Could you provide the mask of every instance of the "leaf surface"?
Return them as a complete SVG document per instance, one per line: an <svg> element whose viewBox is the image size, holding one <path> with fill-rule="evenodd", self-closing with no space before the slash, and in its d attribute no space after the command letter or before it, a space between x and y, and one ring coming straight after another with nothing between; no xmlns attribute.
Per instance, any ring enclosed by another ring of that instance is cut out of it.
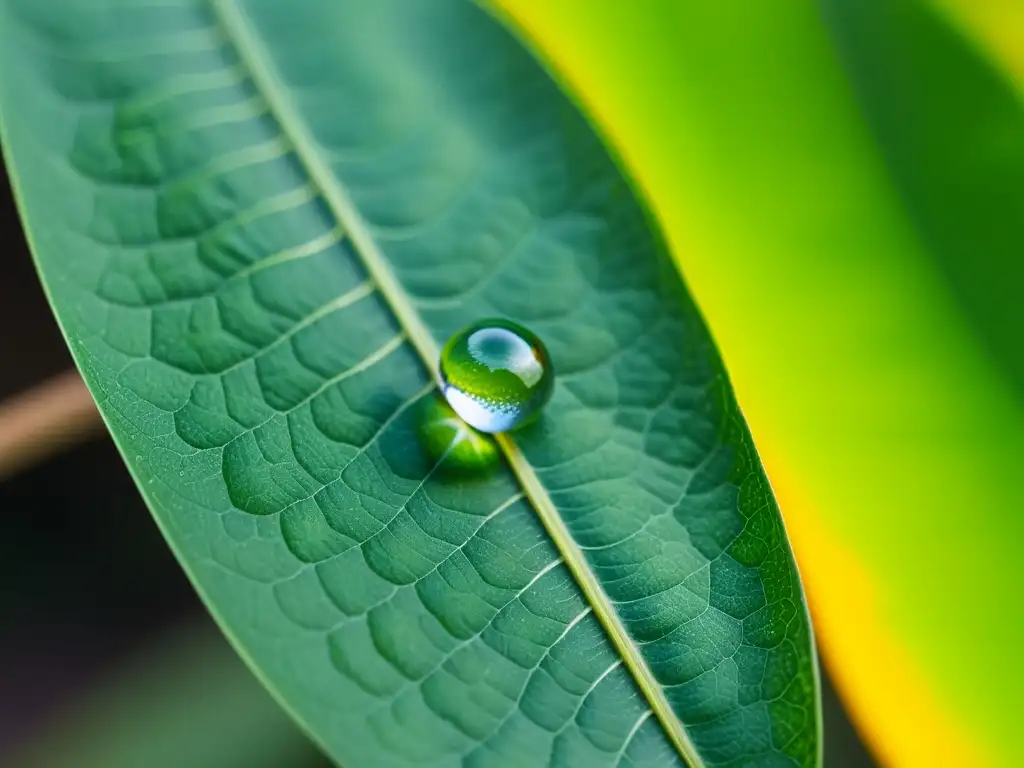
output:
<svg viewBox="0 0 1024 768"><path fill-rule="evenodd" d="M806 607L779 513L711 340L643 206L587 122L519 42L485 11L467 2L163 2L7 0L3 5L1 106L4 131L34 252L70 346L154 514L207 603L255 669L334 758L347 765L718 765L813 766L818 760L817 686ZM419 448L415 406L431 393L437 346L466 323L494 314L525 323L547 342L558 375L555 396L538 424L500 442L508 461L492 476L454 482Z"/></svg>

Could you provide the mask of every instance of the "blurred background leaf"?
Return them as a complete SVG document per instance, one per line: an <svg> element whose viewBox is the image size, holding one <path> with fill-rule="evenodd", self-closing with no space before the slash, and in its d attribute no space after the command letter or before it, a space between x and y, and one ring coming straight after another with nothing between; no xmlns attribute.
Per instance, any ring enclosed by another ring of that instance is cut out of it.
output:
<svg viewBox="0 0 1024 768"><path fill-rule="evenodd" d="M583 3L510 0L504 4L589 100L639 176L668 230L677 256L720 344L790 526L831 670L878 754L894 766L1019 765L1024 753L1014 730L1014 696L1024 677L1021 658L1022 625L1007 615L1022 583L1017 550L1024 499L1017 466L1024 447L1020 391L1022 287L1024 126L1010 80L1020 83L1019 8L946 0L943 9L909 0L782 0L771 4L647 2L641 15L621 5L584 13ZM965 23L966 33L950 28L949 19Z"/></svg>
<svg viewBox="0 0 1024 768"><path fill-rule="evenodd" d="M1020 91L1024 94L1024 5L1017 0L930 0L935 7L948 14L952 23L960 28L973 42L979 54L987 58L1004 72Z"/></svg>

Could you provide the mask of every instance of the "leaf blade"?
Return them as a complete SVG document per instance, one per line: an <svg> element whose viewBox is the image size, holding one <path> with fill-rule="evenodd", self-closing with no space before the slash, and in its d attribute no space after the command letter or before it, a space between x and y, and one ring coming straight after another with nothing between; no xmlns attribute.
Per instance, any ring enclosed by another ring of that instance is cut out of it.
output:
<svg viewBox="0 0 1024 768"><path fill-rule="evenodd" d="M117 307L106 311L119 319L88 342L109 347L105 351L129 358L89 379L114 396L129 402L107 407L114 411L140 409L145 418L130 413L114 430L142 435L146 419L165 424L171 416L172 432L149 430L144 452L128 459L139 477L168 487L168 501L162 503L155 491L146 487L158 515L180 525L181 512L168 502L177 496L200 511L204 507L220 516L228 538L238 538L239 547L210 531L211 522L192 514L183 529L170 531L171 538L185 541L197 531L202 548L217 543L210 560L245 579L264 582L271 588L247 599L265 605L268 591L277 603L276 614L313 631L328 631L333 664L350 684L344 697L377 719L370 719L377 743L343 744L339 728L325 725L323 714L311 710L311 689L283 691L285 698L300 701L305 720L314 724L315 731L332 734L325 738L335 755L381 762L381 749L398 751L391 759L437 760L441 764L460 753L457 745L466 739L493 738L504 741L503 749L542 760L537 748L524 742L507 725L523 728L533 721L517 707L536 706L528 698L539 678L530 673L513 707L486 727L464 702L455 712L446 709L459 692L446 694L422 705L423 697L440 696L438 676L449 660L444 653L431 661L392 645L408 621L426 622L436 634L442 627L453 638L460 638L450 653L461 653L468 643L474 654L490 654L494 648L478 640L524 602L573 587L549 541L517 550L517 538L536 543L541 531L528 506L513 501L515 490L506 476L493 486L475 488L475 498L465 499L431 479L431 470L408 450L413 443L407 409L430 380L403 337L429 345L433 337L416 330L415 320L396 324L387 307L359 287L366 283L358 268L359 246L374 245L357 223L332 221L329 177L319 190L327 198L325 206L284 147L272 120L256 105L244 127L248 134L236 154L210 153L221 159L216 166L205 163L183 186L176 177L167 182L165 166L179 160L173 152L186 154L194 148L195 136L179 147L162 136L148 137L163 154L158 165L158 204L166 193L173 204L151 221L142 215L140 196L132 189L106 189L102 183L96 192L111 212L88 224L87 233L102 246L104 255L119 249L145 249L147 268L156 274L139 273L138 258L98 275L101 298ZM778 721L790 739L804 738L795 748L800 760L813 760L813 665L805 645L810 639L800 608L803 605L780 525L742 425L736 433L728 386L719 378L719 363L673 271L649 239L646 222L627 194L621 193L621 180L607 176L599 144L579 118L559 102L551 102L551 85L525 80L531 88L538 88L551 114L534 110L548 120L563 120L579 141L583 156L573 162L595 162L598 186L589 186L587 204L599 211L609 187L617 194L618 223L629 227L643 254L656 268L646 268L631 288L666 314L663 333L684 329L695 340L693 383L684 385L683 399L661 411L652 408L656 457L636 444L636 424L617 434L593 407L576 407L586 427L523 438L522 453L539 468L548 494L572 495L580 503L604 505L610 497L606 491L594 496L569 474L590 471L601 456L584 456L580 464L580 445L566 444L566 438L610 436L620 458L641 465L653 489L636 489L622 478L610 478L627 509L637 498L653 520L656 507L664 506L675 487L687 509L674 511L670 503L667 522L687 534L707 525L682 482L693 478L724 495L719 513L730 526L731 536L748 548L767 535L772 543L745 556L754 558L754 565L743 565L737 559L706 558L700 547L684 549L680 540L677 557L684 554L692 583L671 584L647 561L623 560L615 531L602 533L617 561L597 562L606 569L636 570L627 592L628 602L643 603L631 610L629 634L637 636L639 626L652 637L659 631L645 611L678 605L681 594L700 623L702 599L744 601L754 605L751 635L783 629L784 657L796 661L804 685L789 694L804 708L803 714L769 715L768 704L759 700L755 707L761 720L747 743L739 746L750 754L782 754L771 731ZM590 685L595 687L573 693L569 682L560 681L564 693L579 700L572 722L551 731L549 762L579 761L586 750L604 751L600 760L639 759L632 749L658 764L671 759L619 660L589 669ZM483 546L476 534L488 525L518 525L501 550L486 559L479 552L471 565L492 580L476 583L470 591L495 602L487 619L454 608L457 595L433 576L450 558ZM724 680L736 682L735 655L754 654L742 666L755 669L762 659L773 657L768 635L743 651L743 627L717 605L710 614L728 626L713 627L707 639L698 633L660 643L663 653L683 644L696 647L730 667ZM591 264L616 265L591 249L604 227L585 208L551 224L541 219L557 235L578 239L569 241L571 248L556 247L553 254L532 244L525 255L574 272ZM376 210L375 237L388 241L391 265L396 265L399 239L414 245L420 260L433 254L419 238L423 222L416 221L423 198L392 190L386 211ZM109 146L86 146L75 159L93 171L96 180L111 174L119 182L149 182L152 159L122 139L127 130L118 126L113 158ZM587 367L601 368L600 358L618 345L633 366L646 359L652 376L666 378L646 348L638 358L618 337L624 335L622 327L595 337L605 348L576 350L560 341L562 368L577 376L575 399L594 381L608 389ZM431 22L441 21L481 39L508 59L491 57L492 66L509 66L520 79L534 66L507 40L456 3L431 11ZM601 635L591 607L584 608L578 595L566 601L576 606L576 614L559 615L559 634L533 620L529 631L550 634L538 664L544 664L571 632L590 633L570 637L577 657L587 638L593 643ZM730 700L703 702L707 689L685 688L707 661L689 659L687 668L661 660L663 679L668 671L691 678L673 681L676 710L730 711L734 717L746 717L742 709L729 709ZM462 171L464 146L478 150L486 141L499 142L501 135L492 119L475 113L468 117L453 108L440 122L469 141L453 146L452 161ZM709 465L687 469L691 457L672 454L677 411L687 414L698 431L691 453L698 456L709 439L714 447L724 418L729 451L736 450L737 458L715 451ZM170 115L190 125L213 123L200 129L217 135L209 139L204 132L201 138L222 148L237 144L241 125L221 133L224 107L234 114L237 103L219 104L213 118L178 108L186 113ZM469 311L461 286L449 276L443 300L455 303L430 311L432 334L442 335L455 322L464 322ZM316 23L360 22L352 25L365 33L371 24L351 8L349 17L314 11L322 6L304 6L288 21L298 29ZM728 759L730 726L696 724L708 762ZM774 604L756 596L766 588L757 573L757 557L772 557L771 570L788 594L781 614L772 615ZM239 587L221 588L212 600L228 624L247 632L242 645L258 645L253 617L224 609L228 594ZM750 479L759 528L746 538L733 494ZM723 596L710 587L712 559L730 569L727 579L754 578L739 594ZM411 61L390 64L394 72L378 61L381 83L395 89L422 75ZM269 5L248 4L250 19L261 18L260 33L286 36L295 33L280 23ZM586 720L588 706L611 713L620 743L602 743L602 737ZM385 10L359 11L375 22L392 23L391 33L412 36L412 22L388 17ZM532 306L557 316L565 313L563 298L550 291ZM444 532L460 514L459 524L470 537L447 553ZM129 318L152 312L150 338L135 337ZM401 726L388 698L414 709L416 724ZM436 41L414 64L439 67L445 62ZM421 281L407 265L392 266L406 289ZM727 550L727 542L715 542L718 533L702 531L702 546ZM223 71L235 65L230 53L211 45ZM546 167L559 167L558 154L569 150L559 142L554 165L531 164L526 170L543 175ZM504 678L487 682L493 685L515 679L508 654L502 661ZM431 716L458 727L441 733L426 726ZM218 580L210 570L195 568L196 580L208 586ZM587 296L587 283L577 274L567 284L579 295ZM277 50L300 59L307 52L294 44L289 50L278 40ZM635 310L635 299L621 305L605 300L600 309ZM398 736L403 727L418 735L420 743L402 743ZM539 179L526 178L524 186L538 195L544 191ZM564 334L587 328L576 320L560 326ZM135 74L111 77L111 84L121 89ZM668 284L667 294L651 292L654 278ZM274 668L265 646L259 656L259 665ZM490 559L505 557L504 570L493 573ZM375 207L366 194L358 202L363 214ZM352 75L336 61L329 69L336 76ZM345 331L359 323L361 338L345 338ZM285 673L279 662L272 676L279 687ZM331 29L354 47L357 43L340 27ZM467 85L452 79L444 83L456 93ZM674 632L684 623L677 615L666 627ZM721 652L714 643L724 640L738 644ZM336 242L331 233L340 228L350 238ZM685 528L677 520L679 513L696 521ZM154 99L152 91L131 94L135 99ZM645 590L641 584L662 578L661 585ZM680 563L661 562L677 569L668 578L679 578ZM662 477L652 474L655 463L666 466ZM105 137L94 125L89 142ZM461 256L462 269L474 264L470 255ZM376 181L393 184L394 170ZM610 658L606 640L597 659ZM330 567L345 560L348 573ZM388 271L379 270L375 276L388 283ZM434 497L450 498L434 510ZM421 38L404 40L413 51ZM130 130L145 134L145 126L132 124ZM572 536L580 538L580 514ZM562 501L558 510L564 514L572 506ZM638 536L649 549L656 540ZM171 87L156 76L158 90ZM157 127L174 127L172 120L160 121ZM196 567L196 553L183 557ZM329 245L322 253L314 249L319 242ZM593 309L583 318L593 326ZM669 600L660 593L679 589ZM427 558L415 549L435 550ZM550 702L554 693L544 691L542 699ZM241 285L225 283L242 275ZM354 170L346 169L350 189ZM352 732L354 721L350 717L345 729ZM556 177L556 195L564 194ZM271 229L262 217L274 217ZM280 632L279 618L270 623ZM331 51L315 51L328 59ZM527 124L528 136L538 129ZM566 164L572 182L573 164ZM492 581L501 581L500 595ZM680 362L675 358L666 363L671 367ZM317 695L330 701L326 690ZM375 472L385 483L374 482Z"/></svg>

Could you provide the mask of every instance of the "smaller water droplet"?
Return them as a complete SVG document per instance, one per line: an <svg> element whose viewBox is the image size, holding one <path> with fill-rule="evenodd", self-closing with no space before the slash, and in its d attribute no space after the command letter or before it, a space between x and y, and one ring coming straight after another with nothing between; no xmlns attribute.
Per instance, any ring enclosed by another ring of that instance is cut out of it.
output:
<svg viewBox="0 0 1024 768"><path fill-rule="evenodd" d="M547 350L538 337L526 328L508 320L490 319L474 323L451 337L441 353L440 370L444 397L459 416L478 431L493 433L507 431L522 425L535 417L550 397L554 381L554 373Z"/></svg>
<svg viewBox="0 0 1024 768"><path fill-rule="evenodd" d="M434 461L443 463L445 469L459 473L482 474L498 464L499 452L497 446L491 439L475 430L463 421L444 398L435 392L432 396L424 398L419 407L416 422L420 442L428 456Z"/></svg>

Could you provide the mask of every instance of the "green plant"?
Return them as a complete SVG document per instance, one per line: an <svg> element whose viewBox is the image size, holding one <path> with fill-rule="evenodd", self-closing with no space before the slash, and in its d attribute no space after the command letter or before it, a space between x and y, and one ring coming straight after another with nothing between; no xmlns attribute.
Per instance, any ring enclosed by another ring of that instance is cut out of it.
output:
<svg viewBox="0 0 1024 768"><path fill-rule="evenodd" d="M816 666L803 596L776 504L708 333L641 201L587 121L519 42L484 10L464 0L425 3L249 0L69 4L56 0L8 0L0 5L0 95L5 145L35 256L70 347L157 521L216 618L257 673L333 758L350 765L618 765L817 765L820 746ZM425 455L417 439L412 407L432 392L440 344L467 323L495 314L525 322L545 340L559 377L542 419L499 443L506 462L494 475L452 481Z"/></svg>

